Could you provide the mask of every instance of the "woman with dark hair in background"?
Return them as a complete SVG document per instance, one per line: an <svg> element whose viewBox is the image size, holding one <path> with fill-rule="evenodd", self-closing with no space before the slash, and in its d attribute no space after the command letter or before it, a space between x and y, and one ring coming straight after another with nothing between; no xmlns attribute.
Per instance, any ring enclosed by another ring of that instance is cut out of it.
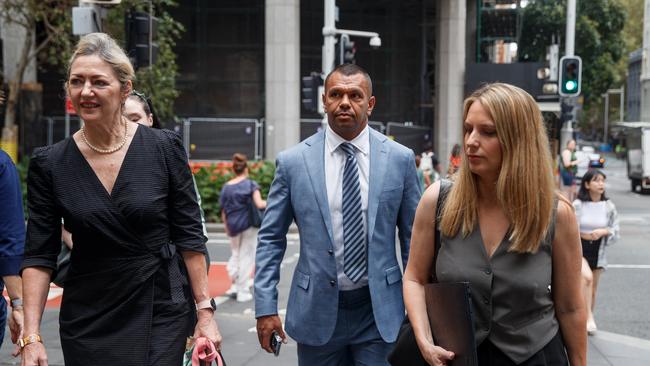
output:
<svg viewBox="0 0 650 366"><path fill-rule="evenodd" d="M252 297L248 283L254 267L257 236L258 228L252 226L249 216L249 205L253 204L258 209L266 209L266 201L262 199L258 184L254 181L248 178L247 156L237 153L233 155L233 170L236 176L223 186L220 197L221 215L227 234L230 238L231 248L231 256L227 265L227 271L233 283L231 287L227 292L228 295L235 295L238 302L250 301Z"/></svg>
<svg viewBox="0 0 650 366"><path fill-rule="evenodd" d="M133 90L125 101L123 113L126 118L133 122L141 124L150 127L158 129L162 128L160 121L154 110L151 100L143 94L134 90Z"/></svg>
<svg viewBox="0 0 650 366"><path fill-rule="evenodd" d="M608 246L616 242L619 237L619 226L616 207L605 195L605 174L599 170L589 170L583 175L577 198L573 203L580 229L583 256L582 265L583 287L588 318L587 323L587 332L591 335L595 333L597 329L593 314L595 299L600 276L607 265L605 253Z"/></svg>

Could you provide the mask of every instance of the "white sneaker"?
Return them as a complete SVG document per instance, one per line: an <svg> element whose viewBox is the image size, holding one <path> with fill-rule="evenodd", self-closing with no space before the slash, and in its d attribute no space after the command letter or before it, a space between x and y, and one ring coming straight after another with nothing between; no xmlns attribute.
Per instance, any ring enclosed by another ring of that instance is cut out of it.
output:
<svg viewBox="0 0 650 366"><path fill-rule="evenodd" d="M597 327L595 321L592 319L587 321L587 334L591 336L595 334L597 331Z"/></svg>
<svg viewBox="0 0 650 366"><path fill-rule="evenodd" d="M236 301L239 302L247 302L252 300L253 299L253 295L248 291L241 291L237 293L236 297Z"/></svg>
<svg viewBox="0 0 650 366"><path fill-rule="evenodd" d="M236 298L238 291L237 286L233 283L229 289L225 292L225 295L230 298Z"/></svg>

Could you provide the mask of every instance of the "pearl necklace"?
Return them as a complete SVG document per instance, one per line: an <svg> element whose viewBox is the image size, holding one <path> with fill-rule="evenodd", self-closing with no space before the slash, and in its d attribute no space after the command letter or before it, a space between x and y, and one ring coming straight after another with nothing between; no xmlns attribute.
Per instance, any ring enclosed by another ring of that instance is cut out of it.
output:
<svg viewBox="0 0 650 366"><path fill-rule="evenodd" d="M81 134L83 142L91 149L97 153L106 154L110 154L115 152L121 149L125 144L127 140L127 135L128 127L126 121L124 123L125 131L123 140L116 147L107 149L103 149L93 146L87 139L85 132L84 126L81 127Z"/></svg>

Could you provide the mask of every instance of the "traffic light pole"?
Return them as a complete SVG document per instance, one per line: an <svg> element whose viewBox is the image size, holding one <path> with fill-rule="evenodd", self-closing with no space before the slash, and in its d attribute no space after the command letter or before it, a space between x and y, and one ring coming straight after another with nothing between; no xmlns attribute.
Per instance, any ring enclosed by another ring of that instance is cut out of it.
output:
<svg viewBox="0 0 650 366"><path fill-rule="evenodd" d="M567 7L566 31L565 44L565 56L573 56L575 52L574 46L575 44L575 33L576 11L576 0L567 0ZM563 125L561 131L560 151L566 146L567 142L573 139L574 130L573 129L573 120L569 120L567 121L563 121ZM575 107L575 97L562 97L560 102L567 102ZM573 112L572 115L576 115Z"/></svg>
<svg viewBox="0 0 650 366"><path fill-rule="evenodd" d="M334 68L336 35L345 35L349 38L351 36L370 38L370 45L373 47L378 47L382 44L378 33L373 32L339 29L336 28L336 0L324 0L324 25L322 31L324 41L322 51L322 74L324 79ZM318 109L323 116L323 128L327 123L327 117L322 107ZM324 93L324 85L322 91L319 87L319 97Z"/></svg>

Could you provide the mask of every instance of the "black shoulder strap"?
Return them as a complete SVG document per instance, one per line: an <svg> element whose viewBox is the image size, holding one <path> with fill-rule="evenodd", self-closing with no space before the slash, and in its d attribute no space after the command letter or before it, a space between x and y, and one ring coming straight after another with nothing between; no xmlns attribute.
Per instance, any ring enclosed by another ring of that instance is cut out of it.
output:
<svg viewBox="0 0 650 366"><path fill-rule="evenodd" d="M441 179L440 182L441 182L440 189L436 206L435 238L434 241L434 255L432 268L431 275L433 282L437 282L436 273L436 264L439 251L441 247L441 243L440 230L439 225L441 217L442 209L445 203L448 194L452 186L452 182L446 179Z"/></svg>

